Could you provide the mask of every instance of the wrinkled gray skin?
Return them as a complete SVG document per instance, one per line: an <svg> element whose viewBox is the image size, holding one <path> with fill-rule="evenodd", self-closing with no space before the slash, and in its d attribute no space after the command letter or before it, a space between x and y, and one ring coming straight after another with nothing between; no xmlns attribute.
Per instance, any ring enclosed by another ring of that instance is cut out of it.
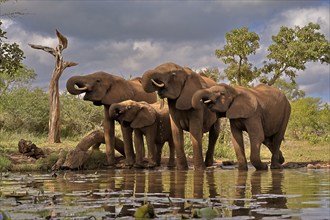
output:
<svg viewBox="0 0 330 220"><path fill-rule="evenodd" d="M144 167L143 159L144 155L144 145L143 136L147 137L146 138L148 150L148 159L149 159L147 167L151 167L160 166L162 149L165 142L168 142L170 150L170 155L168 163L169 168L175 166L174 147L171 130L169 111L167 107L160 108L159 103L151 104L144 102L138 102L129 100L111 105L109 112L111 118L116 120L123 126L132 128L134 131L134 142L136 157L135 167L142 168Z"/></svg>
<svg viewBox="0 0 330 220"><path fill-rule="evenodd" d="M248 169L244 148L244 144L242 132L247 131L250 140L251 148L250 161L257 170L263 170L268 168L266 163L261 162L260 157L260 148L262 143L266 145L272 153L271 164L271 169L276 169L281 168L281 164L284 162L284 158L280 150L280 146L283 139L291 111L290 103L282 92L276 88L261 84L253 88L247 88L236 86L235 88L225 84L219 84L208 89L203 89L196 92L191 100L194 108L198 109L204 106L217 113L218 117L229 117L232 136L232 140L237 158L239 169L244 170Z"/></svg>
<svg viewBox="0 0 330 220"><path fill-rule="evenodd" d="M149 103L154 103L157 101L157 97L155 93L147 93L142 89L140 78L130 80L126 80L121 77L103 72L96 72L91 74L82 76L72 76L67 82L66 86L69 93L75 95L85 93L84 100L93 102L96 105L104 105L104 120L103 122L106 146L106 152L108 165L115 165L115 155L114 150L115 142L115 138L114 120L111 120L109 116L109 109L112 104L115 103L130 99L138 101L145 101ZM132 128L122 127L122 131L123 135L126 163L129 166L133 166L135 157L133 148L132 133Z"/></svg>
<svg viewBox="0 0 330 220"><path fill-rule="evenodd" d="M166 63L144 73L142 79L142 83L143 87L146 92L157 92L160 98L167 98L171 119L171 125L176 154L176 163L177 169L187 169L188 167L187 159L184 150L184 146L183 131L189 131L193 148L194 169L203 170L207 166L211 166L213 163L214 150L215 144L219 134L220 125L215 113L211 112L206 106L200 109L196 109L192 108L191 99L193 94L200 89L209 87L216 84L213 80L202 76L194 72L189 68L185 68L173 63ZM209 132L209 142L208 149L206 153L205 162L203 161L202 142L202 137L204 132Z"/></svg>

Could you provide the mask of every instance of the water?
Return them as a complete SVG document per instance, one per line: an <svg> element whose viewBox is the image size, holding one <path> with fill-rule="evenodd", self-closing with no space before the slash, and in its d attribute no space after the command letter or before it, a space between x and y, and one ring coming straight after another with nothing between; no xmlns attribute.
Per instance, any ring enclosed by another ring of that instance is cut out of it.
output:
<svg viewBox="0 0 330 220"><path fill-rule="evenodd" d="M61 172L55 177L50 174L21 174L17 173L3 174L0 180L0 210L15 219L43 219L47 218L60 219L134 219L133 215L136 209L147 202L153 205L155 213L158 219L182 219L182 217L192 217L193 210L209 207L215 207L218 219L330 219L330 171L326 169L313 170L301 169L266 171L256 171L252 168L248 171L239 171L235 169L223 169L217 168L212 170L202 171L190 170L186 171L166 170L132 170L134 169L70 172Z"/></svg>

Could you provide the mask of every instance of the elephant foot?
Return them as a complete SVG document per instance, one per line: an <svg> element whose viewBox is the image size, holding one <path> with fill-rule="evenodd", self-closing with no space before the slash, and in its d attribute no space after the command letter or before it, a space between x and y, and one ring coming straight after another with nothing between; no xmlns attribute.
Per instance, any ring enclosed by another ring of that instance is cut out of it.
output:
<svg viewBox="0 0 330 220"><path fill-rule="evenodd" d="M173 162L169 162L167 165L168 168L172 168L175 167L175 163Z"/></svg>
<svg viewBox="0 0 330 220"><path fill-rule="evenodd" d="M285 160L283 156L281 151L280 150L279 159L279 163L282 164L286 161Z"/></svg>
<svg viewBox="0 0 330 220"><path fill-rule="evenodd" d="M283 166L281 164L277 163L272 163L270 167L272 169L283 169Z"/></svg>
<svg viewBox="0 0 330 220"><path fill-rule="evenodd" d="M257 164L253 164L253 165L256 169L257 170L267 170L268 168L267 164L265 163L259 163Z"/></svg>
<svg viewBox="0 0 330 220"><path fill-rule="evenodd" d="M201 171L206 170L206 166L196 166L198 167L194 166L194 170Z"/></svg>
<svg viewBox="0 0 330 220"><path fill-rule="evenodd" d="M145 168L144 164L136 163L134 164L134 168L139 169L144 169Z"/></svg>
<svg viewBox="0 0 330 220"><path fill-rule="evenodd" d="M146 168L149 169L153 169L158 166L155 164L148 164Z"/></svg>
<svg viewBox="0 0 330 220"><path fill-rule="evenodd" d="M208 167L213 166L214 162L214 160L212 159L207 159L209 160L205 160L205 166Z"/></svg>
<svg viewBox="0 0 330 220"><path fill-rule="evenodd" d="M190 167L188 167L188 163L186 158L183 159L183 158L180 160L179 161L177 157L176 160L176 166L178 170L186 170Z"/></svg>
<svg viewBox="0 0 330 220"><path fill-rule="evenodd" d="M239 164L238 166L238 170L248 170L248 166L245 164Z"/></svg>
<svg viewBox="0 0 330 220"><path fill-rule="evenodd" d="M107 162L106 166L115 166L117 162L116 161L115 157L107 157Z"/></svg>

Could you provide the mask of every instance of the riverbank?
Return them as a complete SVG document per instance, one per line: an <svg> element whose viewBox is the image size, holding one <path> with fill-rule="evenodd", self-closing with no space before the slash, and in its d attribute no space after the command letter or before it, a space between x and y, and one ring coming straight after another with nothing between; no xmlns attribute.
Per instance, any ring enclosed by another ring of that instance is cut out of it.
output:
<svg viewBox="0 0 330 220"><path fill-rule="evenodd" d="M73 150L79 141L77 140L62 140L62 143L56 144L49 144L43 139L36 139L34 143L44 151L46 157L38 159L38 160L20 153L18 151L17 141L10 139L8 141L0 140L0 171L51 171L53 166L59 158L60 152ZM287 140L282 144L281 149L285 158L284 168L298 168L302 167L315 168L330 168L330 145L326 143L311 144L306 141ZM88 159L84 164L83 169L104 169L106 164L105 145L101 144L100 150L89 151L90 155ZM227 158L219 157L215 158L215 162L214 167L221 167L225 165L235 164L236 159L232 147L226 147L220 151L226 151ZM261 150L261 157L262 161L269 163L271 159L271 155L268 149L264 145ZM162 166L166 166L167 151L168 147L164 145L164 155L165 159L162 162ZM117 156L119 163L118 167L120 168L123 162L123 158L119 153ZM250 149L247 144L246 151L247 158L249 161ZM192 158L188 155L190 167L193 163Z"/></svg>

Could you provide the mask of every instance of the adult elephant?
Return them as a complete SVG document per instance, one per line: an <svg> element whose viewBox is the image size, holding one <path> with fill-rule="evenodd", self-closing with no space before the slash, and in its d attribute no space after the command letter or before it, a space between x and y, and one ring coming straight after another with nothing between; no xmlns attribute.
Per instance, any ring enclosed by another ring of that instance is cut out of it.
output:
<svg viewBox="0 0 330 220"><path fill-rule="evenodd" d="M192 104L196 110L206 106L211 110L217 113L218 117L229 117L232 136L232 140L237 158L238 162L238 169L247 170L247 163L244 149L244 145L242 132L247 131L250 140L251 148L250 160L254 167L259 170L267 169L267 164L262 162L260 158L260 148L262 143L266 145L272 153L271 164L272 169L280 168L282 163L284 162L284 158L280 150L280 146L283 139L290 115L291 111L291 107L289 102L283 93L278 89L267 85L261 84L253 88L246 88L238 86L234 87L224 84L219 84L210 88L197 91L192 98Z"/></svg>
<svg viewBox="0 0 330 220"><path fill-rule="evenodd" d="M197 110L192 107L191 99L193 94L200 89L209 87L216 84L214 81L208 78L194 72L190 68L182 67L174 63L166 63L144 73L142 79L142 83L143 87L146 92L157 92L160 98L167 98L171 120L171 125L176 154L176 161L177 169L187 169L188 165L184 149L183 130L189 131L193 148L194 169L205 169L205 167L213 164L214 148L219 135L220 125L215 113L212 112L205 107ZM202 143L202 137L204 132L209 132L209 144L205 159L205 163L203 160Z"/></svg>
<svg viewBox="0 0 330 220"><path fill-rule="evenodd" d="M85 93L83 100L92 101L96 105L104 105L104 119L103 123L106 147L106 152L108 165L115 165L115 155L114 150L115 142L115 138L114 120L110 119L109 114L109 109L111 104L130 99L137 101L145 101L149 103L153 103L157 101L157 97L155 93L146 93L143 89L141 83L141 78L137 78L130 80L126 80L121 77L103 72L97 72L82 76L74 76L68 79L66 86L68 92L74 95L78 95L82 93ZM122 130L124 142L124 146L126 161L126 165L133 166L135 158L132 141L132 129L126 127L122 127Z"/></svg>
<svg viewBox="0 0 330 220"><path fill-rule="evenodd" d="M109 112L111 118L113 118L119 122L123 126L132 128L134 131L134 143L136 151L136 160L135 167L141 168L145 167L143 162L144 152L144 142L143 137L145 135L148 149L148 163L147 167L151 168L160 165L161 159L162 149L165 142L168 142L170 155L169 153L168 167L174 167L174 146L172 136L170 121L169 110L165 106L161 108L158 103L152 104L142 101L143 102L138 102L131 100L127 100L122 102L111 105Z"/></svg>

